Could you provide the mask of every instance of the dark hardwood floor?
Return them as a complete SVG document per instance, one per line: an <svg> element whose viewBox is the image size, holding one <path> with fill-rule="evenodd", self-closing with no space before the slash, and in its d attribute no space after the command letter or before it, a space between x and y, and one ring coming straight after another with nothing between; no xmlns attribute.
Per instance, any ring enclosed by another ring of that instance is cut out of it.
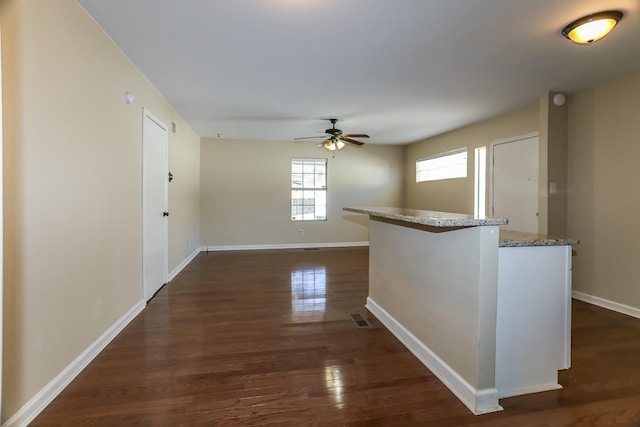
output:
<svg viewBox="0 0 640 427"><path fill-rule="evenodd" d="M33 421L32 426L194 426L477 426L640 426L640 320L574 301L572 369L560 372L560 381L565 389L500 400L505 411L475 417L363 307L367 295L368 251L365 247L336 249L201 253L179 276L161 290L144 311ZM371 322L371 328L357 328L348 315L358 311Z"/></svg>

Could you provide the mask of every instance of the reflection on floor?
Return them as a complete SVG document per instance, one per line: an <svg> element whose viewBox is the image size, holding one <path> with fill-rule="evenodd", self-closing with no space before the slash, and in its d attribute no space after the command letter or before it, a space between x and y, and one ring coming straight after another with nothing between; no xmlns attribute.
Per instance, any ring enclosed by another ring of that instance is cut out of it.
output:
<svg viewBox="0 0 640 427"><path fill-rule="evenodd" d="M326 307L326 296L327 276L325 266L320 266L291 271L291 288L292 322L303 320L308 321L318 321L323 319ZM303 316L295 316L301 312L305 315Z"/></svg>
<svg viewBox="0 0 640 427"><path fill-rule="evenodd" d="M327 393L333 398L334 404L337 409L344 409L343 394L343 388L342 375L339 366L333 365L331 366L325 366L325 384L327 389Z"/></svg>

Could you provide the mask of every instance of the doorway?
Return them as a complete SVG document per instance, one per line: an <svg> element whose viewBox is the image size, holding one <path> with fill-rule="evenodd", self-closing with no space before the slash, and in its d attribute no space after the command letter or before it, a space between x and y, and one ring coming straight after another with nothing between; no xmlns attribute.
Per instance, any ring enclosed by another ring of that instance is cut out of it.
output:
<svg viewBox="0 0 640 427"><path fill-rule="evenodd" d="M143 169L142 189L143 253L143 298L148 302L166 282L167 276L168 213L167 209L168 203L168 131L165 125L146 109L143 109L143 141L142 145Z"/></svg>
<svg viewBox="0 0 640 427"><path fill-rule="evenodd" d="M509 219L509 224L501 227L510 230L538 233L538 185L539 143L538 134L536 133L495 142L491 144L491 185L491 216Z"/></svg>

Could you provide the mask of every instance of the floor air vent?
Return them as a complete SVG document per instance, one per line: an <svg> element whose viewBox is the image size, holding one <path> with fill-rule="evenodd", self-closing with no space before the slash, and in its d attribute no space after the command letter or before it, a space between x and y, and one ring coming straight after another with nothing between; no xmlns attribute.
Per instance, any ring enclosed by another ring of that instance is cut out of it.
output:
<svg viewBox="0 0 640 427"><path fill-rule="evenodd" d="M364 319L362 315L358 313L353 313L349 315L351 318L357 326L357 327L362 328L366 328L370 327L370 324L366 321L368 320Z"/></svg>

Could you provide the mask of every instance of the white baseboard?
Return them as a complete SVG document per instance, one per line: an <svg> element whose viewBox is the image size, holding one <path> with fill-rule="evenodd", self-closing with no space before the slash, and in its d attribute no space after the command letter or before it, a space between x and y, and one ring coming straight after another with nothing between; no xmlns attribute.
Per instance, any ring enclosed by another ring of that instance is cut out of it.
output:
<svg viewBox="0 0 640 427"><path fill-rule="evenodd" d="M435 375L476 415L499 411L503 408L498 403L498 392L496 388L478 390L473 387L401 324L372 299L368 296L366 307L394 335Z"/></svg>
<svg viewBox="0 0 640 427"><path fill-rule="evenodd" d="M18 411L1 426L3 427L21 427L26 426L38 416L54 399L119 333L145 308L145 302L142 300L137 303L86 349L50 382L33 397Z"/></svg>
<svg viewBox="0 0 640 427"><path fill-rule="evenodd" d="M188 257L184 260L172 271L169 274L167 278L167 282L169 282L175 278L201 251L203 251L207 249L203 247L199 247Z"/></svg>
<svg viewBox="0 0 640 427"><path fill-rule="evenodd" d="M276 244L254 245L239 245L217 246L207 246L203 249L206 251L228 251L251 250L261 250L284 249L300 249L323 248L350 247L368 247L370 242L335 242L333 243L314 243L292 244Z"/></svg>
<svg viewBox="0 0 640 427"><path fill-rule="evenodd" d="M505 398L523 395L555 390L563 389L562 385L555 383L548 384L532 387L516 389L508 390L499 393L499 399Z"/></svg>
<svg viewBox="0 0 640 427"><path fill-rule="evenodd" d="M575 299L610 310L637 318L640 318L640 308L634 307L598 297L587 294L574 290L572 293L572 297Z"/></svg>

